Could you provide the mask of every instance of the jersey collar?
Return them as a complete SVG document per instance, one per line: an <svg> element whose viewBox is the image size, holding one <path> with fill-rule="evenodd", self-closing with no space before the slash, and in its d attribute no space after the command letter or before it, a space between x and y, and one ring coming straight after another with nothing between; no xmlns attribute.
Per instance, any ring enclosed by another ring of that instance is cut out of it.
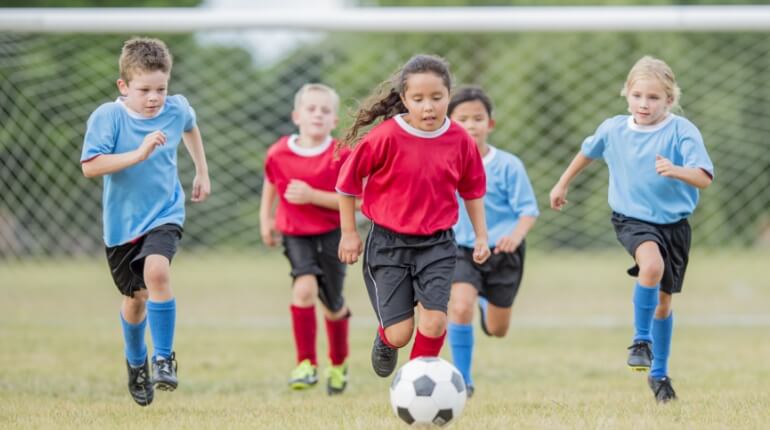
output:
<svg viewBox="0 0 770 430"><path fill-rule="evenodd" d="M122 96L116 99L116 103L120 104L125 110L129 117L140 120L148 120L153 119L159 116L164 111L165 107L165 103L161 108L155 115L151 117L147 117L143 116L139 113L131 109L126 105Z"/></svg>
<svg viewBox="0 0 770 430"><path fill-rule="evenodd" d="M656 124L652 125L639 125L635 123L633 119L633 115L629 115L627 122L628 126L631 130L645 133L649 133L657 131L664 127L674 119L675 115L673 114L668 114L666 118L660 122Z"/></svg>
<svg viewBox="0 0 770 430"><path fill-rule="evenodd" d="M312 157L317 156L325 152L329 147L332 143L333 140L331 136L327 136L324 142L320 145L313 147L302 147L297 144L298 137L300 136L296 134L292 134L288 139L288 147L294 154L305 157Z"/></svg>
<svg viewBox="0 0 770 430"><path fill-rule="evenodd" d="M491 145L487 144L487 146L489 150L487 154L482 158L483 165L485 166L492 162L497 153L497 149Z"/></svg>
<svg viewBox="0 0 770 430"><path fill-rule="evenodd" d="M399 126L405 131L410 134L417 137L428 138L434 138L438 137L442 135L448 130L450 126L450 122L449 118L445 117L445 120L441 127L436 130L432 131L426 131L418 129L412 126L406 122L404 118L403 118L406 114L395 115L394 119Z"/></svg>

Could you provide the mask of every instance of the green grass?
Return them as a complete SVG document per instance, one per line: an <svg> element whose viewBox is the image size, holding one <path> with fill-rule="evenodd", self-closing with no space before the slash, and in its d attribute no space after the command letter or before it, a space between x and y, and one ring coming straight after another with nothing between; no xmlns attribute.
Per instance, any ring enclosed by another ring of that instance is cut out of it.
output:
<svg viewBox="0 0 770 430"><path fill-rule="evenodd" d="M110 429L114 428L321 429L359 428L395 429L406 428L389 410L388 380L377 378L369 367L369 354L375 323L362 283L359 266L351 268L346 292L353 311L351 339L351 384L345 396L327 398L323 385L306 392L291 392L285 383L295 360L288 313L289 288L288 267L280 252L225 255L201 255L182 252L173 263L172 280L178 303L178 322L175 347L179 360L180 388L174 393L158 392L150 408L137 407L127 394L118 313L119 295L111 283L105 260L0 263L0 428ZM626 348L631 335L631 280L623 272L631 260L621 252L598 254L529 254L524 284L515 304L511 330L506 339L488 339L478 331L475 370L476 394L453 429L512 429L765 428L770 419L770 279L763 267L770 259L768 252L714 254L694 252L683 294L674 298L676 326L670 369L680 401L662 407L655 404L643 375L625 369ZM319 355L326 366L325 334L319 324ZM408 349L401 352L402 364L408 355Z"/></svg>

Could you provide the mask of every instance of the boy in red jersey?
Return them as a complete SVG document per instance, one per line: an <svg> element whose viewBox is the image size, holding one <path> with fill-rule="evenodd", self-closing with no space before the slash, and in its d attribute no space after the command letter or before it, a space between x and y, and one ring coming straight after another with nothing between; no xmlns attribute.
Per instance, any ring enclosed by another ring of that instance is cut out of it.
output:
<svg viewBox="0 0 770 430"><path fill-rule="evenodd" d="M334 189L339 170L350 151L341 151L339 157L335 157L335 142L329 134L337 124L338 96L332 88L321 84L306 84L296 94L292 118L299 130L299 134L281 137L268 151L265 161L265 174L260 213L262 242L271 247L276 245L274 234L276 230L281 233L285 254L291 264L293 283L291 309L293 331L297 353L297 366L291 373L289 384L293 389L305 389L317 384L316 333L315 297L321 300L326 322L331 367L327 369L327 391L329 395L342 393L347 386L348 324L350 313L342 294L346 266L337 259L337 248L340 238L340 225L338 209L338 197ZM278 204L273 218L273 208L277 198Z"/></svg>
<svg viewBox="0 0 770 430"><path fill-rule="evenodd" d="M355 197L362 196L362 211L372 222L364 255L364 276L371 302L380 322L372 350L372 367L381 378L390 375L396 367L399 349L408 343L414 331L414 307L418 306L420 317L410 358L439 355L446 333L448 304L457 251L452 228L458 218L457 192L463 198L476 235L473 257L480 264L490 256L484 213L485 173L476 144L462 127L446 118L451 81L447 64L443 59L425 54L413 57L360 108L355 122L345 137L345 143L355 147L342 168L337 184L340 200L342 237L339 248L340 260L349 264L355 262L363 251L363 245L355 228ZM380 117L385 118L356 144L359 129L374 122Z"/></svg>

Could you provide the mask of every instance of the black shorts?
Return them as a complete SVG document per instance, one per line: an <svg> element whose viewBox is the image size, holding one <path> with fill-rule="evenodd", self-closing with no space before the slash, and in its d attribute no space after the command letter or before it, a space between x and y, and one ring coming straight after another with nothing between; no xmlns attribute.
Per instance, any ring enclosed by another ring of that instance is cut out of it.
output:
<svg viewBox="0 0 770 430"><path fill-rule="evenodd" d="M346 270L346 265L339 260L337 253L341 236L339 228L326 233L317 235L297 236L283 235L284 254L290 262L291 268L290 274L293 279L305 275L312 275L316 276L319 288L318 296L324 306L332 312L337 312L344 306L343 287Z"/></svg>
<svg viewBox="0 0 770 430"><path fill-rule="evenodd" d="M429 236L407 235L398 233L377 225L373 223L365 245L363 264L364 278L372 305L382 327L387 327L414 316L414 306L419 302L425 309L442 311L446 314L457 253L453 230L444 230Z"/></svg>
<svg viewBox="0 0 770 430"><path fill-rule="evenodd" d="M148 255L163 255L171 262L177 250L178 243L181 239L183 230L181 226L174 224L163 224L151 230L135 241L113 247L106 247L106 255L115 285L124 296L133 297L136 291L147 288L143 278L144 261Z"/></svg>
<svg viewBox="0 0 770 430"><path fill-rule="evenodd" d="M619 241L631 256L635 258L635 253L638 246L647 241L652 241L658 244L663 258L665 267L663 277L661 281L661 290L670 294L681 292L688 262L691 239L691 228L686 218L672 224L655 224L628 217L613 211L611 220ZM635 277L639 275L639 268L636 264L627 270L628 274Z"/></svg>
<svg viewBox="0 0 770 430"><path fill-rule="evenodd" d="M492 304L498 307L506 308L511 307L517 294L522 279L526 245L523 240L514 253L506 253L492 254L488 260L480 265L473 261L473 249L461 246L458 247L456 266L452 283L462 282L471 284L477 289L480 296L484 297Z"/></svg>

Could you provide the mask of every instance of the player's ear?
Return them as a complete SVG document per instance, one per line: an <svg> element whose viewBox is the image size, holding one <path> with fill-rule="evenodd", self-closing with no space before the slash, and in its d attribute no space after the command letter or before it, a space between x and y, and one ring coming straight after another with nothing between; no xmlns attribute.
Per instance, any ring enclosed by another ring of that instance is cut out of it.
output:
<svg viewBox="0 0 770 430"><path fill-rule="evenodd" d="M128 83L124 80L119 78L116 82L118 88L121 94L121 95L126 96L128 95Z"/></svg>
<svg viewBox="0 0 770 430"><path fill-rule="evenodd" d="M295 126L299 126L299 114L297 110L293 110L291 115L292 121L295 125Z"/></svg>
<svg viewBox="0 0 770 430"><path fill-rule="evenodd" d="M490 131L495 128L496 122L493 118L490 118L488 124L488 128Z"/></svg>

